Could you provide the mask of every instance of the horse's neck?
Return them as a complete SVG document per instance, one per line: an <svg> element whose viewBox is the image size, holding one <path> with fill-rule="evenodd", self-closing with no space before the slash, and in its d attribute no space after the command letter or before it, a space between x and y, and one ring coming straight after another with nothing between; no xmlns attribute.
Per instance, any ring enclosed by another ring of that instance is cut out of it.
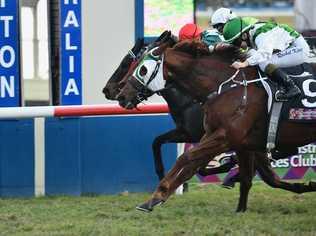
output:
<svg viewBox="0 0 316 236"><path fill-rule="evenodd" d="M194 103L194 101L193 97L181 90L175 85L171 85L171 86L162 91L161 92L162 97L165 99L169 106L171 114L172 113L178 113L178 112L183 110Z"/></svg>
<svg viewBox="0 0 316 236"><path fill-rule="evenodd" d="M195 63L193 67L190 64L181 66L188 68L187 73L183 72L174 67L173 70L174 72L180 71L179 76L175 75L174 78L181 87L185 88L188 93L192 93L192 95L200 100L202 100L211 93L217 91L220 85L231 77L235 72L230 66L229 64L218 64L212 65L208 60L202 59L195 59L200 61L198 62L192 62L192 64Z"/></svg>

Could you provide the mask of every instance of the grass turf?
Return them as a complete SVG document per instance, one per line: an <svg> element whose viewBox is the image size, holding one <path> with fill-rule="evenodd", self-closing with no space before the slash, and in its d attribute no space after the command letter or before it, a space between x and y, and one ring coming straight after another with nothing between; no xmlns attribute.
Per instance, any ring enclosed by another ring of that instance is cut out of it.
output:
<svg viewBox="0 0 316 236"><path fill-rule="evenodd" d="M260 182L255 182L250 194L248 210L245 214L236 214L234 211L236 207L239 193L238 186L231 190L224 189L214 185L203 186L196 183L190 184L190 192L180 196L173 196L163 205L158 207L151 213L144 213L135 210L135 206L148 198L150 194L132 194L105 196L70 197L66 196L25 199L0 199L0 235L109 235L257 235L316 235L316 197L315 193L310 193L298 195L281 190L273 190Z"/></svg>

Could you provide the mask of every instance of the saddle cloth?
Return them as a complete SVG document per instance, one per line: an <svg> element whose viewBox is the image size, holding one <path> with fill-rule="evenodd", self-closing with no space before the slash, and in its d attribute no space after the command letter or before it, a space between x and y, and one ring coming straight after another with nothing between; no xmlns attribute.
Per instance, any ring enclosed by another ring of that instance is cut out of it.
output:
<svg viewBox="0 0 316 236"><path fill-rule="evenodd" d="M313 69L308 63L304 63L304 64L297 66L289 68L283 68L284 71L292 78L295 83L300 89L302 93L300 96L291 99L283 103L280 120L289 120L295 122L316 122L316 79L313 74ZM269 97L268 102L268 109L270 112L272 101L275 101L275 94L278 89L278 85L271 80L267 80L262 83Z"/></svg>

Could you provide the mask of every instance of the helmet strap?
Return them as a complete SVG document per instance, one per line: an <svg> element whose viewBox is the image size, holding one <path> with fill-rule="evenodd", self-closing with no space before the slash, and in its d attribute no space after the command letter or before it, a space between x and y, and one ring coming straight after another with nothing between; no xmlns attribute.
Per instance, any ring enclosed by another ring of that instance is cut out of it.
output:
<svg viewBox="0 0 316 236"><path fill-rule="evenodd" d="M245 41L249 38L248 37L247 33L242 33L241 38L244 42Z"/></svg>

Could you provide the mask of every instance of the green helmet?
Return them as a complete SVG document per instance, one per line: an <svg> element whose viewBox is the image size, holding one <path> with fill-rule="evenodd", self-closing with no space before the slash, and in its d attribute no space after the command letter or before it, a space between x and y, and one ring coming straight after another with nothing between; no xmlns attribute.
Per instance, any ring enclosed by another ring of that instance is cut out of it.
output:
<svg viewBox="0 0 316 236"><path fill-rule="evenodd" d="M239 17L231 20L226 23L223 30L223 35L224 37L226 42L231 43L235 41L240 35L248 30L254 26L254 24L258 22L258 19L251 17Z"/></svg>

